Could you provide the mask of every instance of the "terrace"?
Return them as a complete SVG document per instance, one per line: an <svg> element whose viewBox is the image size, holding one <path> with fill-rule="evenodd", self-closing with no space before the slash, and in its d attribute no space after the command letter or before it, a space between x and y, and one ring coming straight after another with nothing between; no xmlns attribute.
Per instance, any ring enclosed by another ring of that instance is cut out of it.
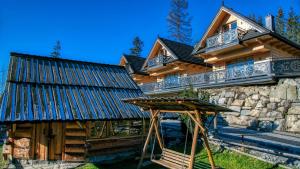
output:
<svg viewBox="0 0 300 169"><path fill-rule="evenodd" d="M236 28L237 29L232 29L220 34L218 34L208 38L206 41L206 52L208 52L217 50L225 48L233 45L238 44L239 40L238 39L238 29Z"/></svg>
<svg viewBox="0 0 300 169"><path fill-rule="evenodd" d="M279 59L265 60L259 61L249 65L244 65L238 68L228 69L221 70L203 73L195 74L182 77L178 76L176 80L169 81L165 81L150 83L146 83L140 86L141 90L146 94L156 94L172 92L183 90L191 85L198 88L206 88L224 86L236 85L259 84L263 84L272 83L276 82L276 78L281 77L291 77L300 75L300 59L292 58L287 59Z"/></svg>

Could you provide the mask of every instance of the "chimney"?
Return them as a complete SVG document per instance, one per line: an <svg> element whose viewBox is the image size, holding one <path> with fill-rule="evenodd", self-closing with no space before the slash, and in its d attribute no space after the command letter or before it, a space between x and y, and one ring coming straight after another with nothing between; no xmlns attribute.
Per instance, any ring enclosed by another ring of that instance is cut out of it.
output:
<svg viewBox="0 0 300 169"><path fill-rule="evenodd" d="M275 24L274 23L274 16L270 14L268 14L265 18L265 27L271 31L274 31Z"/></svg>

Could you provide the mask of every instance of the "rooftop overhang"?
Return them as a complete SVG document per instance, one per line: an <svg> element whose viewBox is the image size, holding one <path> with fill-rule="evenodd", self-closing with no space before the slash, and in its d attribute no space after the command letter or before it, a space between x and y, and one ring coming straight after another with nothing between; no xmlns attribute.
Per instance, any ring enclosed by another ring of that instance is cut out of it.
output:
<svg viewBox="0 0 300 169"><path fill-rule="evenodd" d="M207 66L196 64L189 63L177 60L172 62L171 62L161 66L154 69L154 68L147 70L147 73L151 76L159 76L172 73L180 72L188 70L185 68L190 67L203 68L207 68Z"/></svg>
<svg viewBox="0 0 300 169"><path fill-rule="evenodd" d="M244 40L240 42L241 43L229 47L214 51L209 52L205 52L197 55L197 57L199 57L203 58L205 63L213 64L220 61L225 61L255 54L268 52L275 49L289 54L293 56L300 56L300 49L281 40L277 38L270 35L265 35L260 37Z"/></svg>
<svg viewBox="0 0 300 169"><path fill-rule="evenodd" d="M220 112L234 112L233 110L214 104L202 100L190 98L136 98L134 99L127 99L123 100L124 102L133 104L142 108L145 110L150 110L148 109L155 110L160 110L160 112L174 112L172 113L179 112L194 111L196 110L202 113L213 112L217 113Z"/></svg>
<svg viewBox="0 0 300 169"><path fill-rule="evenodd" d="M211 64L213 64L222 61L226 61L251 55L260 53L264 53L270 51L270 48L266 45L255 45L257 46L248 47L242 46L234 47L236 48L229 50L221 52L223 53L207 54L203 54L202 57L205 58L204 62Z"/></svg>

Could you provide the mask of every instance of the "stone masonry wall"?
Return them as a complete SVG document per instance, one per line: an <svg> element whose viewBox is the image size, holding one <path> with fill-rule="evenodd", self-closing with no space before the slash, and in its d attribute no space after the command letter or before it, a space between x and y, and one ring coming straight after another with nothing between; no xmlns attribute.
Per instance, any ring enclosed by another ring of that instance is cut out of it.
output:
<svg viewBox="0 0 300 169"><path fill-rule="evenodd" d="M242 86L226 87L222 88L202 89L198 89L210 93L210 101L229 108L237 112L222 113L221 116L229 125L238 125L260 130L265 131L274 131L272 130L300 133L300 78L295 79L280 79L277 85L249 86L246 87Z"/></svg>

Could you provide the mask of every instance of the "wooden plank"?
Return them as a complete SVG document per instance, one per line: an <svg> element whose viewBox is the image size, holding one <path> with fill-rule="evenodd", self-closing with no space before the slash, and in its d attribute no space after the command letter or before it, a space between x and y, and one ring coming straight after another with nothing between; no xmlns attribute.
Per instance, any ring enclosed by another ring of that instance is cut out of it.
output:
<svg viewBox="0 0 300 169"><path fill-rule="evenodd" d="M188 161L189 163L190 160L191 159L183 156L181 156L167 152L163 152L162 157L163 158L170 158L178 160L179 160L183 161L181 160Z"/></svg>
<svg viewBox="0 0 300 169"><path fill-rule="evenodd" d="M56 135L54 139L56 140L55 145L55 156L62 153L62 143L63 145L62 140L62 123L60 122L56 122L57 128L56 127L57 131L55 132L55 136ZM58 159L58 157L55 157L55 161L56 160L61 160L61 157Z"/></svg>
<svg viewBox="0 0 300 169"><path fill-rule="evenodd" d="M151 121L151 123L148 133L143 149L140 161L139 162L137 169L140 169L142 167L143 159L146 153L147 149L150 139L151 136L154 129L154 123L156 123L156 119L155 121L156 118L152 118L154 119ZM150 109L151 113L152 115L153 113L152 109L151 111Z"/></svg>
<svg viewBox="0 0 300 169"><path fill-rule="evenodd" d="M17 129L15 133L15 136L13 137L18 138L31 138L32 137L32 133L31 128L27 129Z"/></svg>
<svg viewBox="0 0 300 169"><path fill-rule="evenodd" d="M66 153L85 153L85 147L66 147L65 150Z"/></svg>
<svg viewBox="0 0 300 169"><path fill-rule="evenodd" d="M78 131L69 131L69 130L65 132L65 136L78 136L85 137L86 135L86 133L81 131L82 132Z"/></svg>
<svg viewBox="0 0 300 169"><path fill-rule="evenodd" d="M182 156L188 158L190 158L190 155L185 154L181 153L175 151L170 149L164 148L163 151L166 152L167 152L178 155L178 156Z"/></svg>
<svg viewBox="0 0 300 169"><path fill-rule="evenodd" d="M208 156L209 161L211 165L211 168L213 169L217 168L215 166L215 164L212 153L210 149L206 133L206 131L201 129L201 131L200 129L203 139L204 143ZM203 126L204 126L204 124L202 120L199 116L199 114L196 114L196 118L198 119L200 125Z"/></svg>
<svg viewBox="0 0 300 169"><path fill-rule="evenodd" d="M136 145L140 145L142 142L142 140L130 140L132 141L128 141L116 143L108 143L100 144L102 143L98 144L91 144L91 148L88 149L88 151L92 151L106 149L114 148L123 147L131 147Z"/></svg>
<svg viewBox="0 0 300 169"><path fill-rule="evenodd" d="M62 151L62 159L64 162L65 158L65 140L66 142L65 137L65 131L66 123L63 122L62 125L62 145L61 143Z"/></svg>
<svg viewBox="0 0 300 169"><path fill-rule="evenodd" d="M168 161L162 160L151 160L152 162L163 166L170 169L188 169L186 167L176 164L173 163Z"/></svg>
<svg viewBox="0 0 300 169"><path fill-rule="evenodd" d="M81 140L71 139L73 140L69 139L65 139L65 143L66 145L70 144L74 144L73 145L75 144L78 145L76 144L81 145L85 144L85 140Z"/></svg>
<svg viewBox="0 0 300 169"><path fill-rule="evenodd" d="M197 141L199 132L199 126L195 125L193 137L191 152L191 158L190 156L191 161L190 159L189 169L193 169L194 168L195 156L196 149L197 145ZM196 118L194 122L198 122L199 124L200 120L199 116L198 111L195 112Z"/></svg>
<svg viewBox="0 0 300 169"><path fill-rule="evenodd" d="M120 147L118 148L104 149L100 151L88 151L87 154L89 156L104 155L114 154L117 153L127 151L136 151L136 148L138 147Z"/></svg>
<svg viewBox="0 0 300 169"><path fill-rule="evenodd" d="M19 123L21 124L17 124L17 128L31 128L35 125L34 124L30 123Z"/></svg>
<svg viewBox="0 0 300 169"><path fill-rule="evenodd" d="M40 142L39 146L40 144L39 155L39 160L48 160L48 141L47 137L48 129L48 123L41 123L41 128L40 132L41 132Z"/></svg>
<svg viewBox="0 0 300 169"><path fill-rule="evenodd" d="M85 159L82 155L78 155L74 154L76 155L67 153L65 155L65 160L68 161L80 162L85 161Z"/></svg>
<svg viewBox="0 0 300 169"><path fill-rule="evenodd" d="M36 143L36 124L34 124L33 123L31 132L32 134L31 142L30 151L30 158L33 159L34 159L35 155Z"/></svg>
<svg viewBox="0 0 300 169"><path fill-rule="evenodd" d="M172 162L180 165L189 166L190 160L190 158L185 158L182 156L178 156L174 154L166 153L163 154L161 159L164 160L170 161Z"/></svg>
<svg viewBox="0 0 300 169"><path fill-rule="evenodd" d="M34 152L35 152L35 158L33 158L38 160L40 155L39 156L40 145L41 131L41 127L40 123L37 123L36 126L36 135L35 142L36 144Z"/></svg>
<svg viewBox="0 0 300 169"><path fill-rule="evenodd" d="M66 125L66 129L85 129L86 127L86 125L82 123L80 123L80 126L78 123L74 122L67 122Z"/></svg>
<svg viewBox="0 0 300 169"><path fill-rule="evenodd" d="M56 146L55 145L57 141L56 136L57 127L57 123L55 122L49 122L48 126L49 125L50 126L48 134L48 140L51 142L47 145L49 145L48 149L49 151L49 160L55 160L55 150ZM49 136L49 134L52 134L50 135L52 136ZM50 133L49 132L50 132L52 133Z"/></svg>

